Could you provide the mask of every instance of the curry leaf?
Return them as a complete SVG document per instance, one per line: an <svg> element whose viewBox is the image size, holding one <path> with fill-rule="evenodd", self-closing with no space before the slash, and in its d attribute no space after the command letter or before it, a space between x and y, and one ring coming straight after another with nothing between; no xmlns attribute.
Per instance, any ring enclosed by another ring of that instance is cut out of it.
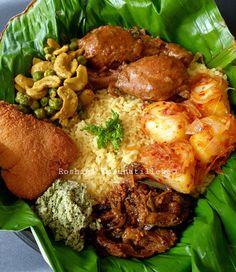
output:
<svg viewBox="0 0 236 272"><path fill-rule="evenodd" d="M87 131L93 135L97 136L97 145L99 149L102 148L106 148L108 145L110 141L115 151L118 151L124 136L124 132L121 121L119 118L119 114L115 112L112 109L112 117L105 122L105 125L97 126L93 124L88 124L81 130L85 130Z"/></svg>

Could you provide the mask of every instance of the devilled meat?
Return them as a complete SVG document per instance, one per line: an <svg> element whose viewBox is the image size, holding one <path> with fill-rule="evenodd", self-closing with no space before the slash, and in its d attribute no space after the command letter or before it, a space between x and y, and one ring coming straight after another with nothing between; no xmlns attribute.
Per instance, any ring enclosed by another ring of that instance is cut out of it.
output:
<svg viewBox="0 0 236 272"><path fill-rule="evenodd" d="M177 239L176 235L173 231L164 229L148 230L150 231L142 230L136 228L126 227L122 235L117 239L116 231L110 232L103 230L98 231L97 236L97 242L105 249L107 253L114 256L126 258L126 257L147 258L151 256L155 253L160 253L164 252L172 246L174 246ZM120 242L116 240L122 240Z"/></svg>
<svg viewBox="0 0 236 272"><path fill-rule="evenodd" d="M143 183L136 181L135 175L126 175L125 182L117 186L110 194L104 202L96 207L96 214L101 220L103 228L97 232L96 242L100 250L114 256L123 257L131 257L144 258L149 257L157 253L161 253L166 251L176 243L177 239L176 227L181 225L190 218L192 206L193 206L192 199L189 197L170 190L163 190L151 187Z"/></svg>

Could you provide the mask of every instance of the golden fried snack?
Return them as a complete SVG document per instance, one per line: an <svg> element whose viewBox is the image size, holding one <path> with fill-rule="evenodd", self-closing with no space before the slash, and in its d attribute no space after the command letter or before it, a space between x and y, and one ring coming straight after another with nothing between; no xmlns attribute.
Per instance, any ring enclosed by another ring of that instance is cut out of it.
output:
<svg viewBox="0 0 236 272"><path fill-rule="evenodd" d="M70 164L76 159L78 152L76 146L70 137L60 129L46 122L37 120L32 115L26 115L19 111L12 105L7 104L6 102L0 101L0 164L2 177L10 191L19 197L27 199L34 199L40 196L53 182L59 175L59 169L67 169Z"/></svg>

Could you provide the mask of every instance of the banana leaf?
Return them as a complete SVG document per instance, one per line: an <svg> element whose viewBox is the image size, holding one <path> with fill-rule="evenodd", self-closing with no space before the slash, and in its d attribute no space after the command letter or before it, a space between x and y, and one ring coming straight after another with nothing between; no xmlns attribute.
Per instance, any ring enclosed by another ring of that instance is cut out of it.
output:
<svg viewBox="0 0 236 272"><path fill-rule="evenodd" d="M51 37L61 42L65 42L73 37L80 37L93 28L105 24L119 25L126 27L139 26L146 29L153 36L159 36L168 41L176 42L193 52L202 52L206 63L210 67L220 67L227 73L231 86L236 88L236 47L234 38L229 31L213 0L98 0L91 0L87 1L79 0L39 0L33 2L23 14L11 20L2 35L0 43L0 98L12 103L14 102L14 76L19 73L28 74L32 58L43 55L43 46L47 38ZM236 154L233 154L223 168L222 173L217 176L205 194L198 200L193 222L186 228L176 246L166 253L144 260L139 260L134 258L124 259L112 257L100 258L92 247L87 247L80 253L74 251L62 243L55 242L44 227L41 221L32 210L29 204L15 197L5 188L4 183L0 181L0 230L19 231L30 227L45 258L56 272L66 271L71 272L81 271L86 272L117 272L121 271L128 272L144 271L167 272L172 270L176 272L209 272L236 271L236 226L235 222L236 214ZM236 105L236 94L231 90L230 97L233 106Z"/></svg>

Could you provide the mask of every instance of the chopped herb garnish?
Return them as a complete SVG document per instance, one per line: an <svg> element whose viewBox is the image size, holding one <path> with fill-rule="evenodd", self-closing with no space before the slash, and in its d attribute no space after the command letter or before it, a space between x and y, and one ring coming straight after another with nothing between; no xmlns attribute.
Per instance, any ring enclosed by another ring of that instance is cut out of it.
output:
<svg viewBox="0 0 236 272"><path fill-rule="evenodd" d="M82 129L87 131L93 135L97 136L97 145L99 149L107 147L109 143L111 143L115 151L118 151L124 136L124 132L121 120L119 118L119 114L116 112L112 110L112 117L105 122L105 125L98 126L93 124L88 124Z"/></svg>

